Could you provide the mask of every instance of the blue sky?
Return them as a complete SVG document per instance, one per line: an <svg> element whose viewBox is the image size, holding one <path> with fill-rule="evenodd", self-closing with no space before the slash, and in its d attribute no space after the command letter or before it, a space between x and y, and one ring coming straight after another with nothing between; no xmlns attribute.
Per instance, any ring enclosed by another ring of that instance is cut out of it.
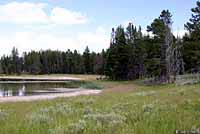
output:
<svg viewBox="0 0 200 134"><path fill-rule="evenodd" d="M111 28L121 24L124 26L131 20L136 26L141 25L145 33L146 26L147 26L157 17L163 9L169 9L173 16L173 31L176 35L178 30L180 35L184 33L184 29L183 25L188 21L191 15L190 9L195 6L196 0L155 0L151 1L143 0L125 0L121 1L111 0L43 0L15 0L17 1L9 0L0 1L0 51L0 55L9 53L12 47L15 46L21 51L25 51L45 49L61 50L76 49L82 52L87 44L92 51L98 51L109 46L110 34Z"/></svg>

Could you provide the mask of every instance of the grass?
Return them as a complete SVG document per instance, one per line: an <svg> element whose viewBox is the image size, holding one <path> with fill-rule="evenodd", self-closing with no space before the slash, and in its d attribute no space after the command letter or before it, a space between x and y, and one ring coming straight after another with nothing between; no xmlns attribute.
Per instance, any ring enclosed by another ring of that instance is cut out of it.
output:
<svg viewBox="0 0 200 134"><path fill-rule="evenodd" d="M98 90L105 88L103 86L95 82L90 82L92 81L89 82L85 81L87 82L82 82L80 86L81 88L88 89L100 89Z"/></svg>
<svg viewBox="0 0 200 134"><path fill-rule="evenodd" d="M68 98L63 98L45 101L27 102L5 103L0 104L0 133L3 134L95 134L170 134L174 134L176 129L185 130L196 129L200 129L200 84L179 86L173 85L148 86L142 85L132 81L124 82L98 81L90 79L94 84L89 84L89 88L95 85L99 85L104 87L103 93L96 96L83 96Z"/></svg>
<svg viewBox="0 0 200 134"><path fill-rule="evenodd" d="M76 88L91 89L99 89L99 90L104 88L104 87L96 82L90 81L72 81L65 83L65 87L70 88Z"/></svg>

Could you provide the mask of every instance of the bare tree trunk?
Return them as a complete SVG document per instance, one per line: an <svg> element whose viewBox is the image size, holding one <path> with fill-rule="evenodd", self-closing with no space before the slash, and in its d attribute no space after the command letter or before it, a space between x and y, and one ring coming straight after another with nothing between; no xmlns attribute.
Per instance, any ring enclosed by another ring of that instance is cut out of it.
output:
<svg viewBox="0 0 200 134"><path fill-rule="evenodd" d="M161 82L165 82L170 83L171 81L172 67L173 53L172 55L173 49L173 35L172 35L170 26L166 25L166 26L165 30L166 28L165 38L164 42L161 47Z"/></svg>
<svg viewBox="0 0 200 134"><path fill-rule="evenodd" d="M181 50L182 48L182 44L179 38L177 38L178 40L175 45L175 46L172 47L172 57L171 55L172 59L172 66L171 66L173 74L173 80L176 81L176 76L180 74L183 74L184 72L184 64Z"/></svg>

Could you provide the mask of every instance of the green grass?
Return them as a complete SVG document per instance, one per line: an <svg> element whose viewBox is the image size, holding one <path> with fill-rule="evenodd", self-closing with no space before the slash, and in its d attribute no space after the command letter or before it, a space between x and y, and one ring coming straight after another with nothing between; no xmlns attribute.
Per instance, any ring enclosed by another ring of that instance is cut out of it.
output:
<svg viewBox="0 0 200 134"><path fill-rule="evenodd" d="M70 98L62 98L48 101L28 102L6 103L0 104L0 134L75 134L148 134L174 134L176 129L186 130L195 129L200 129L200 84L180 86L171 85L151 86L139 85L135 82L130 81L128 82L117 82L93 81L94 85L92 84L86 85L90 87L103 86L106 90L112 88L113 92L106 92L96 96L82 96ZM114 89L126 87L133 88L133 90L126 92L115 92Z"/></svg>
<svg viewBox="0 0 200 134"><path fill-rule="evenodd" d="M105 88L97 82L89 81L71 81L66 83L65 82L65 86L68 88L76 88L91 89L98 89L96 90L100 89L98 90Z"/></svg>
<svg viewBox="0 0 200 134"><path fill-rule="evenodd" d="M85 81L87 82L82 82L80 86L81 87L85 89L99 89L99 90L104 88L104 87L96 82L93 82L89 81L91 82Z"/></svg>

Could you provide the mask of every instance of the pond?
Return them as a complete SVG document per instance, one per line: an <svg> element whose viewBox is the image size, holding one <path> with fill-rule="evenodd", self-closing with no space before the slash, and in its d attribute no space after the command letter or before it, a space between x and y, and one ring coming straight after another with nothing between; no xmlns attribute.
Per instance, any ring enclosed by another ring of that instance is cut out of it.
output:
<svg viewBox="0 0 200 134"><path fill-rule="evenodd" d="M0 97L4 97L19 96L25 96L36 95L54 93L63 93L74 92L80 90L81 84L81 82L75 81L77 82L71 81L53 81L55 82L49 81L28 81L25 82L21 81L0 81Z"/></svg>

